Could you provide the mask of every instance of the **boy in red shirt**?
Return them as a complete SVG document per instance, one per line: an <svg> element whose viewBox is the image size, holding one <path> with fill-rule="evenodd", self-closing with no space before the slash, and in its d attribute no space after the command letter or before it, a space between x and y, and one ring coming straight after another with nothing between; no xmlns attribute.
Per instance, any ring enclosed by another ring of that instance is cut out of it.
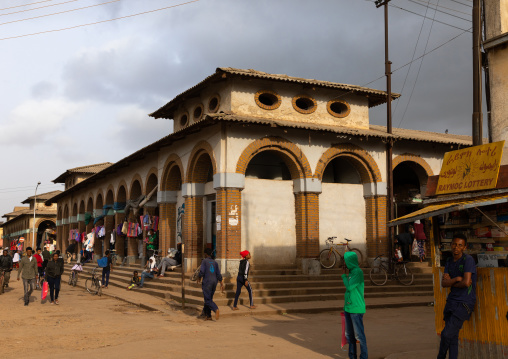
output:
<svg viewBox="0 0 508 359"><path fill-rule="evenodd" d="M43 263L43 259L41 253L41 248L37 248L37 252L34 256L37 262L38 272L39 277L41 280L44 276L43 275L43 267L42 269ZM37 283L37 288L39 288L39 283Z"/></svg>

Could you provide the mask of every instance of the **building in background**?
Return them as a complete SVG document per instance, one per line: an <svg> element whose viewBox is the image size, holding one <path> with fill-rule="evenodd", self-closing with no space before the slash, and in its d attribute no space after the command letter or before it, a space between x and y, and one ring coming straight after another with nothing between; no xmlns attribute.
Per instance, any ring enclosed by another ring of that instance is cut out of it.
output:
<svg viewBox="0 0 508 359"><path fill-rule="evenodd" d="M125 222L128 228L142 227L143 233L133 232L116 238L115 247L118 254L132 261L144 255L141 243L147 228L140 217L144 215L156 221L162 252L184 239L186 244L186 269L191 270L198 265L204 247L213 248L222 267L233 272L237 270L241 250L248 249L253 255L253 262L257 264L297 266L318 255L328 236L352 239L353 246L361 249L364 259L390 252L386 234L386 165L385 143L390 136L395 141L393 164L396 195L399 215L418 209L420 194L425 193L428 177L439 172L444 152L471 145L471 137L400 129L389 135L384 127L370 124L369 108L386 102L386 92L363 87L231 68L218 68L215 73L179 95L153 113L152 118L174 119L174 132L137 151L55 196L47 203L58 203L58 245L65 248L73 232L90 232L95 224L105 228L105 240L95 242L95 252L110 246L110 232L118 232ZM134 203L135 211L125 209L126 203ZM146 205L143 198L149 194L153 197Z"/></svg>

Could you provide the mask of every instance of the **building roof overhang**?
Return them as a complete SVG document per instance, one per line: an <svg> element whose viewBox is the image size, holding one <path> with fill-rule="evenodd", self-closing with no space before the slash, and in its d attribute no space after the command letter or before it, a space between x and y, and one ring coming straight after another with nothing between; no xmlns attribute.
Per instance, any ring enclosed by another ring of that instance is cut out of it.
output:
<svg viewBox="0 0 508 359"><path fill-rule="evenodd" d="M172 119L174 111L177 109L179 104L186 99L195 95L195 93L200 91L211 84L231 78L235 78L262 79L272 81L299 84L338 90L367 97L370 108L387 102L387 92L360 86L308 79L294 77L282 74L272 74L250 69L246 70L227 67L217 68L215 73L209 76L197 84L178 95L173 99L163 106L149 115L150 116L156 118ZM393 93L391 95L393 100L399 98L401 94Z"/></svg>

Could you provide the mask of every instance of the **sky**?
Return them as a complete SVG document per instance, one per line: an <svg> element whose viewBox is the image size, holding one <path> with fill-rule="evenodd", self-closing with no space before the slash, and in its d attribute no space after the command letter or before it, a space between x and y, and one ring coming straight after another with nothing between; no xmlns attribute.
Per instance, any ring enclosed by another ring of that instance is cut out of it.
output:
<svg viewBox="0 0 508 359"><path fill-rule="evenodd" d="M0 178L0 213L8 213L34 193L37 182L41 182L38 194L64 188L51 182L67 169L102 162L115 162L172 132L173 120L152 119L148 115L180 93L212 74L217 67L234 67L363 86L385 90L384 63L384 17L382 8L377 8L372 0L201 0L197 1L175 0L0 0L0 148L2 167ZM472 69L471 0L426 0L391 0L389 10L389 50L393 73L391 90L403 96L393 104L393 127L471 135L472 101ZM379 106L370 110L371 124L386 125L386 106Z"/></svg>

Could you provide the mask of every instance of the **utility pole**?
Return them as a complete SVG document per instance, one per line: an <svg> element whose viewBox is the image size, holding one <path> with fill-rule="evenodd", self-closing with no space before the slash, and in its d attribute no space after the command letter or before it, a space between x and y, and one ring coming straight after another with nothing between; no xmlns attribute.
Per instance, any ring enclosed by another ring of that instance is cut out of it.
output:
<svg viewBox="0 0 508 359"><path fill-rule="evenodd" d="M389 53L388 8L388 4L391 0L376 0L375 4L377 8L384 6L385 44L385 69L387 92L387 133L389 134L386 146L386 156L387 190L387 203L388 207L387 220L387 238L390 244L390 259L393 255L394 249L394 244L392 239L393 227L388 227L388 222L394 219L393 190L393 176L392 161L393 145L392 132L393 134L392 125L392 114L391 103L392 99L391 90L391 63L389 60ZM392 262L390 261L390 266L392 266Z"/></svg>
<svg viewBox="0 0 508 359"><path fill-rule="evenodd" d="M483 129L482 106L482 62L481 39L481 13L480 0L473 0L472 20L473 24L473 111L472 120L473 124L472 128L473 138L473 146L475 146L483 144Z"/></svg>

